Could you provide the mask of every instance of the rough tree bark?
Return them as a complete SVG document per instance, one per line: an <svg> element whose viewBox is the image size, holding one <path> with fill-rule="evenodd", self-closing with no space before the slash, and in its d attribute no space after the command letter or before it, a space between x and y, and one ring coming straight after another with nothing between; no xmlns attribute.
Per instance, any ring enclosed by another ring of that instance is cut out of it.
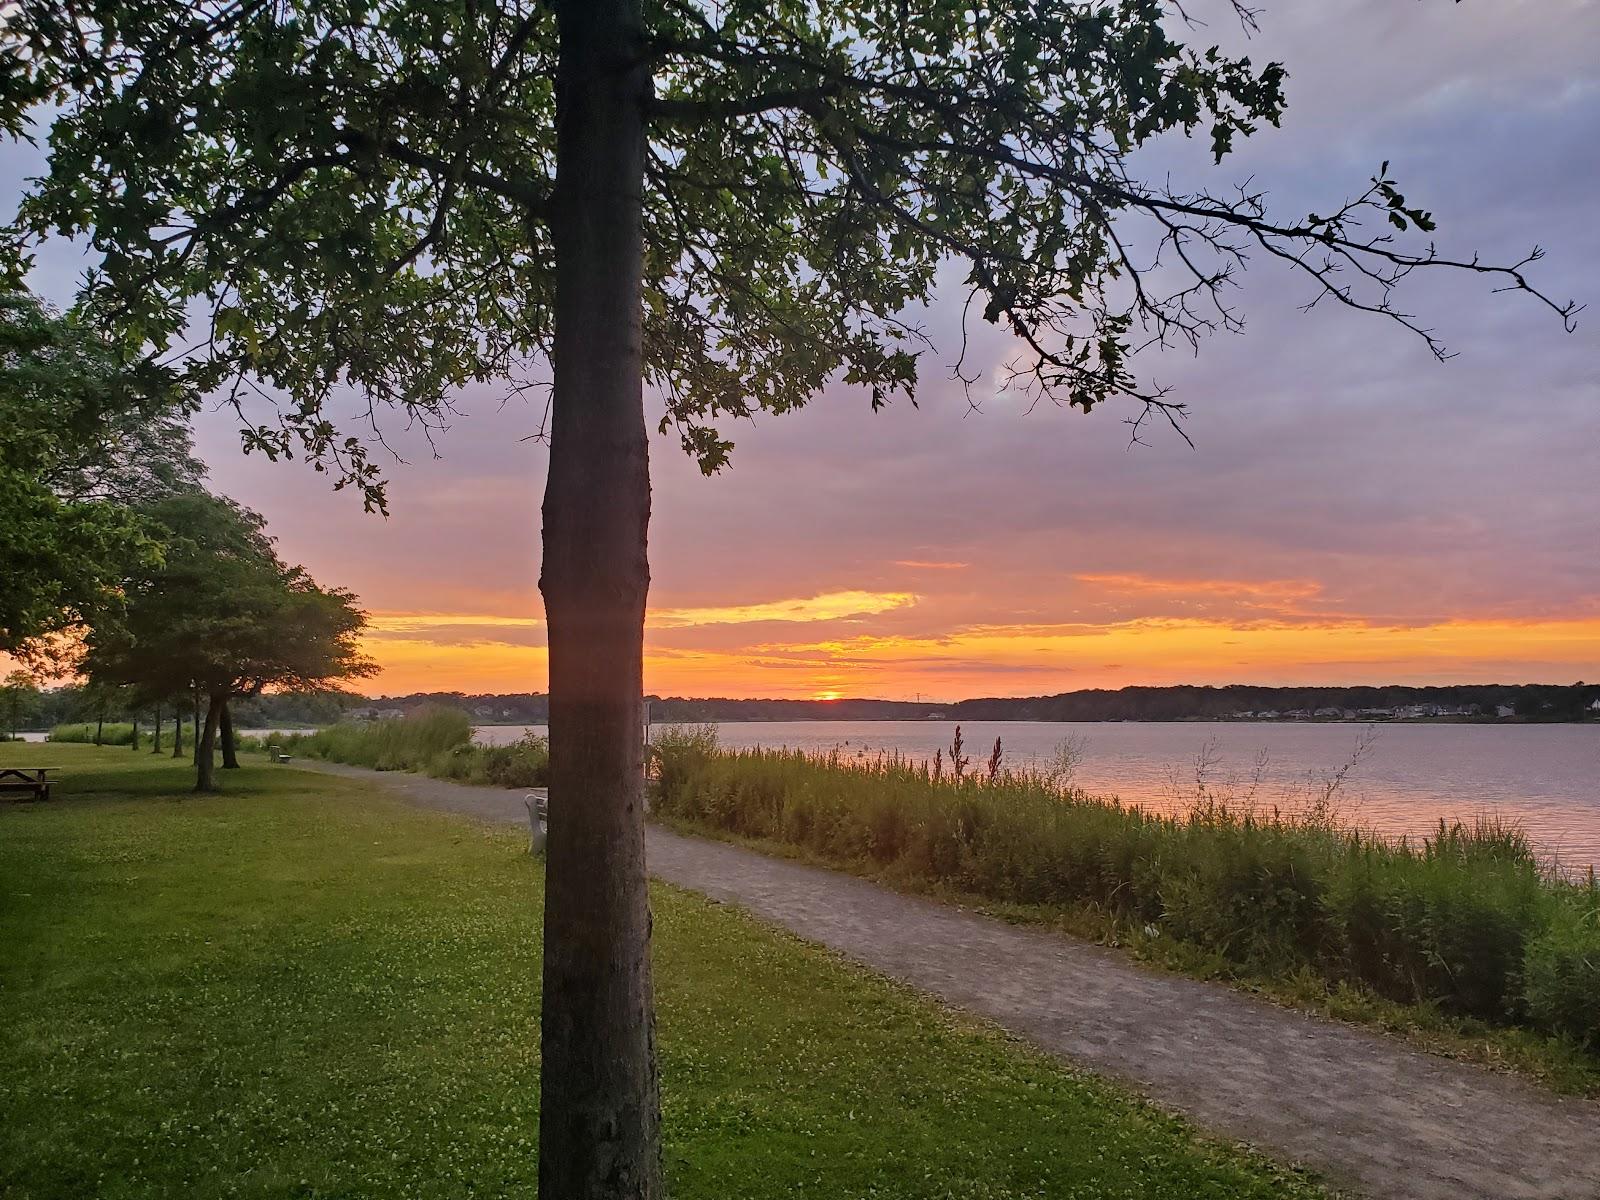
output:
<svg viewBox="0 0 1600 1200"><path fill-rule="evenodd" d="M196 753L197 780L195 790L199 792L216 791L214 780L215 757L214 752L221 711L226 703L220 694L211 696L207 705L202 733L195 739Z"/></svg>
<svg viewBox="0 0 1600 1200"><path fill-rule="evenodd" d="M224 769L239 769L234 730L230 707L225 699L221 707L219 717L219 726L222 756L222 765Z"/></svg>
<svg viewBox="0 0 1600 1200"><path fill-rule="evenodd" d="M544 945L539 1175L543 1200L658 1197L662 1194L648 898L644 865L641 705L643 619L649 579L646 542L650 497L641 368L643 117L650 82L643 61L643 25L639 0L569 0L558 5L557 175L550 213L556 268L552 441L544 506L541 586L549 624L551 762Z"/></svg>
<svg viewBox="0 0 1600 1200"><path fill-rule="evenodd" d="M192 730L193 756L194 764L198 768L200 764L201 730L201 705L199 684L195 684L192 688L193 722Z"/></svg>

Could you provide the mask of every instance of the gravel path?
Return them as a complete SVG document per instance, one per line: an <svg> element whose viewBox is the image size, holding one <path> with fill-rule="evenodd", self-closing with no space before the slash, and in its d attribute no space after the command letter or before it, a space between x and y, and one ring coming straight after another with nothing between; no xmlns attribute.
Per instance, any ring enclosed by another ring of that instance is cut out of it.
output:
<svg viewBox="0 0 1600 1200"><path fill-rule="evenodd" d="M1115 951L908 896L856 878L650 827L647 848L652 875L728 902L964 1009L988 1018L1051 1052L1129 1082L1145 1095L1211 1130L1323 1172L1332 1182L1387 1200L1600 1200L1600 1104L1555 1096L1517 1079L1411 1050L1394 1040L1268 1004L1229 988L1145 970ZM525 823L522 793L309 762L308 769L377 780L413 802L493 820Z"/></svg>

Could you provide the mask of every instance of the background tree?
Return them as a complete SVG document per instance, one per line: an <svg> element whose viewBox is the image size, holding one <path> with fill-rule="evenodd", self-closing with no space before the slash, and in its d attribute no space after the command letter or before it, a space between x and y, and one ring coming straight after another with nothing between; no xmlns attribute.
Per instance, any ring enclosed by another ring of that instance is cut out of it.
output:
<svg viewBox="0 0 1600 1200"><path fill-rule="evenodd" d="M320 588L303 568L286 566L278 557L260 516L229 500L197 491L167 497L142 511L163 531L166 548L161 565L129 580L121 618L91 630L82 668L91 681L132 687L148 698L171 697L196 687L206 697L203 723L197 728L197 790L213 789L214 750L220 726L230 721L227 705L236 697L255 697L268 686L302 690L371 674L376 668L359 651L355 641L366 620L351 592Z"/></svg>
<svg viewBox="0 0 1600 1200"><path fill-rule="evenodd" d="M89 621L115 610L123 577L160 553L157 541L132 508L178 488L195 486L204 470L192 454L187 428L188 402L173 373L145 361L126 361L115 343L76 317L57 315L21 289L0 292L0 485L0 579L0 650L48 656L54 636L81 629Z"/></svg>
<svg viewBox="0 0 1600 1200"><path fill-rule="evenodd" d="M1269 214L1262 191L1142 181L1133 154L1164 132L1202 133L1217 155L1283 111L1283 68L1180 42L1182 9L1153 0L984 6L905 0L567 0L435 5L412 0L196 0L192 3L18 1L7 23L4 122L23 133L35 104L58 100L48 172L21 211L26 234L88 234L105 255L82 300L108 326L165 351L204 305L188 378L239 405L246 449L303 454L381 507L382 482L359 442L335 429L326 407L341 386L436 423L461 384L553 369L541 583L549 629L552 795L545 918L540 1180L547 1197L655 1195L661 1186L642 828L640 716L649 488L642 388L646 380L667 399L665 422L709 471L728 459L719 421L801 405L830 379L860 386L874 406L915 394L923 342L912 317L947 261L964 268L971 315L1002 326L1018 345L1017 386L1079 409L1130 396L1137 430L1153 415L1178 423L1181 404L1134 374L1135 351L1240 326L1224 292L1250 252L1287 263L1320 301L1372 311L1442 346L1395 301L1396 288L1418 268L1455 271L1538 297L1519 262L1499 267L1399 238L1434 226L1381 169L1347 197L1305 217ZM259 385L282 402L267 423L249 419L244 402Z"/></svg>
<svg viewBox="0 0 1600 1200"><path fill-rule="evenodd" d="M42 694L33 676L22 670L12 670L0 684L0 711L4 716L10 736L16 738L21 728L33 720L40 709Z"/></svg>

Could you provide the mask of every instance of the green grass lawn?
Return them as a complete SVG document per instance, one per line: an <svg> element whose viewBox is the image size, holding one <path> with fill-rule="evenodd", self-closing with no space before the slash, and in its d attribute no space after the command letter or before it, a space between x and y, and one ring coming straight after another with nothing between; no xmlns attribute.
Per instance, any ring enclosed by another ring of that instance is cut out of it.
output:
<svg viewBox="0 0 1600 1200"><path fill-rule="evenodd" d="M220 774L225 793L196 798L185 765L121 747L0 745L0 763L62 766L57 801L0 806L0 1197L172 1196L397 1197L533 1196L535 1187L540 874L520 834L401 806L362 783L255 765ZM1194 1132L1114 1088L726 907L660 886L654 894L667 1175L674 1197L1307 1197L1323 1195L1312 1183Z"/></svg>

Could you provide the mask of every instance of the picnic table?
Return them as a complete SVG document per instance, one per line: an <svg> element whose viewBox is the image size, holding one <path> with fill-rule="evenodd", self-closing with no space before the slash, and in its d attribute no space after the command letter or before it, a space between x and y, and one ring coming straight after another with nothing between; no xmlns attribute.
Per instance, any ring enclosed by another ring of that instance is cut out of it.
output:
<svg viewBox="0 0 1600 1200"><path fill-rule="evenodd" d="M49 775L55 768L6 767L0 769L0 793L11 794L17 799L24 799L23 793L28 793L36 800L48 800L52 783Z"/></svg>

